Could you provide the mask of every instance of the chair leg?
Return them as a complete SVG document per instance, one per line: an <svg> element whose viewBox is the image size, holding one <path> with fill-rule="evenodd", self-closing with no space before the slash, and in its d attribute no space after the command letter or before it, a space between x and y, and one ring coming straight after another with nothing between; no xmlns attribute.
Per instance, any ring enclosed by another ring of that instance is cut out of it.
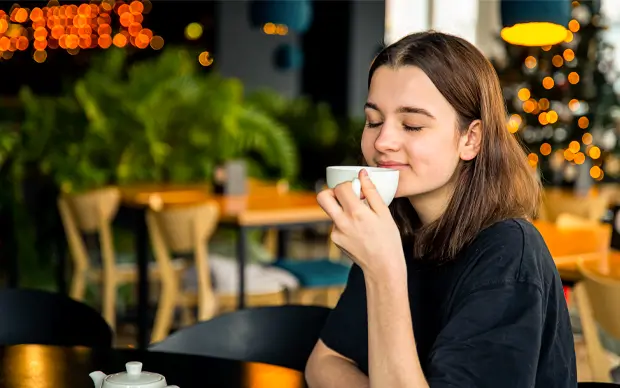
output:
<svg viewBox="0 0 620 388"><path fill-rule="evenodd" d="M327 307L334 308L337 304L342 293L344 289L343 287L331 287L327 289Z"/></svg>
<svg viewBox="0 0 620 388"><path fill-rule="evenodd" d="M180 323L182 327L187 327L193 325L196 321L195 317L190 307L185 304L181 306L181 321Z"/></svg>
<svg viewBox="0 0 620 388"><path fill-rule="evenodd" d="M297 298L296 298L301 305L318 305L317 300L324 296L324 289L318 289L306 288L298 290L297 294Z"/></svg>
<svg viewBox="0 0 620 388"><path fill-rule="evenodd" d="M72 299L82 302L84 300L86 288L86 274L81 272L76 272L73 276L71 281L70 292L69 294Z"/></svg>
<svg viewBox="0 0 620 388"><path fill-rule="evenodd" d="M162 292L158 304L151 340L152 343L160 341L167 337L172 326L174 315L174 309L177 303L178 294L175 289L162 284Z"/></svg>
<svg viewBox="0 0 620 388"><path fill-rule="evenodd" d="M116 301L117 285L115 281L111 279L105 279L102 284L103 290L102 301L103 316L106 321L114 333L116 329Z"/></svg>

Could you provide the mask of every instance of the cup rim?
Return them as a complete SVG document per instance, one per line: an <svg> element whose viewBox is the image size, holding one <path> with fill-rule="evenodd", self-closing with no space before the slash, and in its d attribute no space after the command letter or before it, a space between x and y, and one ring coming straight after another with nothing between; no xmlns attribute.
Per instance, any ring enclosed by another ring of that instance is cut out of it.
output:
<svg viewBox="0 0 620 388"><path fill-rule="evenodd" d="M354 166L348 165L346 166L328 166L326 170L339 171L358 171L362 169L366 169L371 172L378 173L397 172L399 170L394 169L381 167L365 166Z"/></svg>

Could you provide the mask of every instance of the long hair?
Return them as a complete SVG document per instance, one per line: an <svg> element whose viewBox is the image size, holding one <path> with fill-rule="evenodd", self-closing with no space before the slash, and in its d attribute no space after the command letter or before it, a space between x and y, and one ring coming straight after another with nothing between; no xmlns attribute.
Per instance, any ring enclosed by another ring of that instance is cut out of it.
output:
<svg viewBox="0 0 620 388"><path fill-rule="evenodd" d="M530 218L535 216L541 199L541 186L527 160L526 154L520 143L507 129L507 113L498 77L492 65L477 48L462 38L442 33L429 31L409 35L383 49L372 62L369 72L368 86L376 69L382 66L393 68L411 66L420 67L458 114L457 130L463 135L474 120L481 120L481 147L476 157L469 161L461 161L455 173L455 187L446 210L436 221L423 225L407 198L396 198L389 207L405 242L413 242L414 257L436 260L451 260L485 228L496 222L509 218Z"/></svg>

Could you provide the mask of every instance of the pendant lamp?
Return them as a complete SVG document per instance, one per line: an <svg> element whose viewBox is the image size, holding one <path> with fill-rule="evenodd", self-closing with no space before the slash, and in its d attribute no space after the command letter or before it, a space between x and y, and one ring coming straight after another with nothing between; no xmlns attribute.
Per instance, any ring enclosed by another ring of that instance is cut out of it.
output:
<svg viewBox="0 0 620 388"><path fill-rule="evenodd" d="M502 23L501 37L507 42L515 45L528 46L549 46L563 42L568 34L567 26L570 19L571 0L500 0L500 11Z"/></svg>
<svg viewBox="0 0 620 388"><path fill-rule="evenodd" d="M289 30L304 34L311 24L313 10L311 0L255 0L250 3L250 22L255 27L262 27L267 23L282 24L287 26Z"/></svg>

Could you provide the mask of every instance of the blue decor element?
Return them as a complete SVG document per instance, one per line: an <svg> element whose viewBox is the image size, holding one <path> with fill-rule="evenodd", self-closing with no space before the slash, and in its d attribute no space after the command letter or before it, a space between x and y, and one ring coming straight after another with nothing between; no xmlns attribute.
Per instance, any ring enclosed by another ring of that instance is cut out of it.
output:
<svg viewBox="0 0 620 388"><path fill-rule="evenodd" d="M311 0L255 0L250 3L250 14L251 24L255 27L263 27L266 23L283 24L287 26L289 30L301 33L306 32L311 23L313 14Z"/></svg>
<svg viewBox="0 0 620 388"><path fill-rule="evenodd" d="M571 0L501 0L500 7L501 18L503 27L510 27L516 24L532 22L547 22L557 24L562 26L566 26L570 20L571 4Z"/></svg>
<svg viewBox="0 0 620 388"><path fill-rule="evenodd" d="M351 266L334 262L327 259L313 260L280 259L274 265L287 271L299 279L301 287L319 287L342 286L346 285Z"/></svg>
<svg viewBox="0 0 620 388"><path fill-rule="evenodd" d="M304 59L303 52L298 46L286 43L278 46L274 52L274 56L273 60L276 67L283 70L291 70L300 68L303 64Z"/></svg>

